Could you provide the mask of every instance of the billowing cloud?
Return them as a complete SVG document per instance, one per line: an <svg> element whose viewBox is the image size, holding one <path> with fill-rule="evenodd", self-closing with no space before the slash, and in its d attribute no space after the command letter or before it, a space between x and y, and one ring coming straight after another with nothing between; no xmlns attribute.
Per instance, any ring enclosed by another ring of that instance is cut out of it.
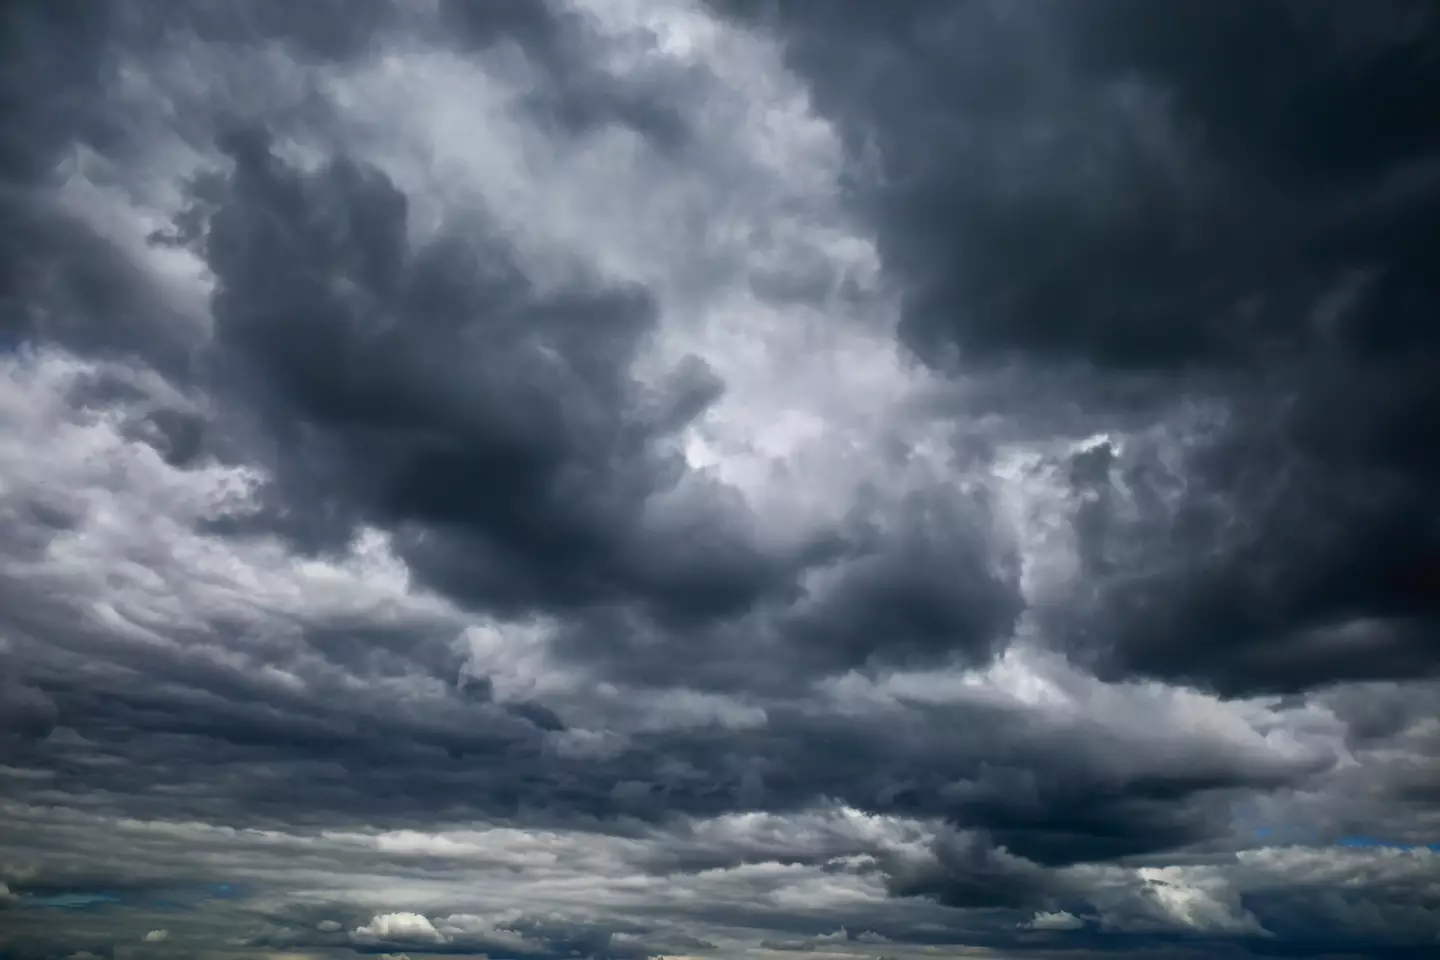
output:
<svg viewBox="0 0 1440 960"><path fill-rule="evenodd" d="M905 3L901 14L831 15L784 3L758 22L779 24L794 68L814 85L819 107L876 159L860 191L886 267L903 289L902 337L927 363L970 381L1000 366L1021 368L1060 407L1089 406L1096 432L1147 423L1137 436L1115 437L1068 469L1082 578L1049 630L1110 677L1137 673L1212 685L1228 691L1294 690L1333 680L1431 674L1437 540L1429 494L1437 476L1423 424L1435 414L1436 343L1422 306L1433 301L1434 128L1415 97L1434 85L1433 12L1413 3L1383 4L1362 18L1341 4L1225 3L1202 14L1113 0L1089 5L1045 4L1021 14L997 4ZM1003 412L1036 399L1024 393L987 399ZM1176 402L1204 415L1176 415Z"/></svg>
<svg viewBox="0 0 1440 960"><path fill-rule="evenodd" d="M1199 13L1144 2L815 4L641 0L72 5L11 3L0 45L0 211L0 545L0 954L22 958L408 956L583 957L1046 955L1425 956L1440 935L1433 862L1440 839L1436 483L1435 201L1435 14L1423 3L1220 2Z"/></svg>
<svg viewBox="0 0 1440 960"><path fill-rule="evenodd" d="M377 915L369 923L356 928L351 936L361 941L429 943L441 943L446 939L424 915L406 912Z"/></svg>

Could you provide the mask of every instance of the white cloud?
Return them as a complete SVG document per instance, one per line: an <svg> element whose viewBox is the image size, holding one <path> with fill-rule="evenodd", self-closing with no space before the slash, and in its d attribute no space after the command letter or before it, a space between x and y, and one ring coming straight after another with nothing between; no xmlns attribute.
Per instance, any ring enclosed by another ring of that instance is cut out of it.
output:
<svg viewBox="0 0 1440 960"><path fill-rule="evenodd" d="M425 915L411 912L399 912L375 915L370 922L355 929L351 937L358 942L396 942L441 943L447 939Z"/></svg>

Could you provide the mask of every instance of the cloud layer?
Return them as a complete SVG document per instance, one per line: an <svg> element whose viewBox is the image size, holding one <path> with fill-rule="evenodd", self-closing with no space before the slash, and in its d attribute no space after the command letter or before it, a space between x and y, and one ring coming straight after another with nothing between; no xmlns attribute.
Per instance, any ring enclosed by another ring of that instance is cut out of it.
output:
<svg viewBox="0 0 1440 960"><path fill-rule="evenodd" d="M1439 25L1425 3L1218 2L1197 11L1140 2L819 4L677 0L60 5L35 1L4 13L0 164L0 569L0 957L517 957L707 956L1428 956L1440 941L1439 466L1426 426L1440 420L1440 342L1433 333L1440 127L1431 116Z"/></svg>

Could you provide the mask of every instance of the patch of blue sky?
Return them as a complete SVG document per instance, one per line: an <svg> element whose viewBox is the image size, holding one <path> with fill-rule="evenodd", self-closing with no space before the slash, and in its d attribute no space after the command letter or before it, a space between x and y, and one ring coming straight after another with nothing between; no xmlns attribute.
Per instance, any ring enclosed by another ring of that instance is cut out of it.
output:
<svg viewBox="0 0 1440 960"><path fill-rule="evenodd" d="M1253 839L1269 844L1316 844L1321 842L1320 834L1314 828L1302 825L1279 826L1281 827L1269 826L1260 827L1253 830Z"/></svg>
<svg viewBox="0 0 1440 960"><path fill-rule="evenodd" d="M1432 843L1407 843L1360 835L1340 837L1335 843L1340 846L1370 848L1375 847L1408 850L1428 850L1434 852L1440 852L1440 842Z"/></svg>
<svg viewBox="0 0 1440 960"><path fill-rule="evenodd" d="M102 906L121 902L120 898L111 894L83 892L42 895L22 895L19 899L22 904L39 907L59 909L80 909Z"/></svg>
<svg viewBox="0 0 1440 960"><path fill-rule="evenodd" d="M180 890L169 890L148 896L141 895L140 902L131 897L124 898L113 893L89 891L78 891L44 894L21 894L18 899L20 903L33 907L56 909L76 909L97 908L112 904L144 902L148 906L162 909L189 907L206 900L218 900L237 899L244 895L240 886L228 883L200 885Z"/></svg>

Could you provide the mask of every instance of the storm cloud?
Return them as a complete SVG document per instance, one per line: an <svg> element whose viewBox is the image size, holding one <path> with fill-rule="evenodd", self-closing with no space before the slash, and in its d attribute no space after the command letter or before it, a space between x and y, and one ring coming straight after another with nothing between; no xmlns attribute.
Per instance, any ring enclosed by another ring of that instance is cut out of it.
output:
<svg viewBox="0 0 1440 960"><path fill-rule="evenodd" d="M0 957L37 958L845 956L1426 956L1440 941L1440 545L1436 307L1440 216L1440 22L1423 2L798 3L773 0L61 4L8 4L0 56L0 699Z"/></svg>

